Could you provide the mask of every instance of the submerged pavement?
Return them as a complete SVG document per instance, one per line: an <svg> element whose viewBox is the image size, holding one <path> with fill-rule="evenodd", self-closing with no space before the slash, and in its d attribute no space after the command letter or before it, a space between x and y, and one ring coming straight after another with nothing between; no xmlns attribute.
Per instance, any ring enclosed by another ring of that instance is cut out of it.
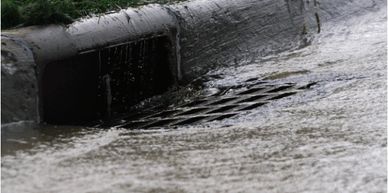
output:
<svg viewBox="0 0 388 193"><path fill-rule="evenodd" d="M212 92L215 88L228 86L254 78L264 79L279 82L319 82L310 89L289 97L278 100L229 119L181 127L177 129L146 130L71 128L63 128L44 132L34 131L31 137L13 139L12 136L2 140L2 192L9 192L272 192L386 192L387 170L386 150L387 140L387 108L386 104L387 96L386 9L360 14L349 18L341 17L322 25L322 32L312 40L311 45L300 49L256 59L248 64L214 70L207 75L212 78L205 83L205 91Z"/></svg>

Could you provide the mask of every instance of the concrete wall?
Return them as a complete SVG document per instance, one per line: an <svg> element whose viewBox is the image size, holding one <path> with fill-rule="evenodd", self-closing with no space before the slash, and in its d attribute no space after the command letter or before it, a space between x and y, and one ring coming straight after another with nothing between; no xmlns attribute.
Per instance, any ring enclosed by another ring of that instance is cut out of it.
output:
<svg viewBox="0 0 388 193"><path fill-rule="evenodd" d="M317 24L314 18L314 4L306 3L309 1L297 0L276 1L270 0L249 0L231 1L215 0L209 1L205 0L188 2L182 5L174 6L174 13L178 14L178 19L181 32L181 42L182 72L184 80L190 80L198 75L203 73L214 67L229 65L239 65L250 62L259 56L263 56L298 47L306 43L303 39L308 38L308 34L303 34L304 28L308 28L308 32L316 32Z"/></svg>
<svg viewBox="0 0 388 193"><path fill-rule="evenodd" d="M37 26L2 32L2 123L6 123L25 120L41 121L42 107L41 97L42 74L49 64L53 65L57 61L75 57L81 54L141 39L151 38L155 36L167 36L171 42L170 49L174 54L169 69L173 75L176 83L183 84L190 81L216 67L230 65L240 65L251 62L258 57L277 53L285 50L294 49L309 45L315 34L324 29L324 23L329 23L332 19L359 13L366 9L371 9L384 3L386 1L368 0L360 2L329 0L322 1L314 0L241 0L237 1L225 0L195 0L173 5L150 5L135 9L129 9L103 16L83 19L68 26Z"/></svg>
<svg viewBox="0 0 388 193"><path fill-rule="evenodd" d="M1 119L2 123L7 123L25 120L39 121L40 120L38 112L38 83L35 69L37 65L34 60L32 51L26 45L28 44L23 40L15 37L13 38L9 38L3 34L1 41L2 42L1 53Z"/></svg>

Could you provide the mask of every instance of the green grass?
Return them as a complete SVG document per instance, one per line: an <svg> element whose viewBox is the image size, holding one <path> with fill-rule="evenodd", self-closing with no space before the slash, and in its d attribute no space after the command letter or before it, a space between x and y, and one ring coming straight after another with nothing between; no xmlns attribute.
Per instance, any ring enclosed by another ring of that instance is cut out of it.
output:
<svg viewBox="0 0 388 193"><path fill-rule="evenodd" d="M1 28L4 29L22 26L37 25L57 23L58 24L68 24L81 17L93 14L98 14L113 10L117 10L121 8L134 7L151 3L168 3L180 0L1 0Z"/></svg>

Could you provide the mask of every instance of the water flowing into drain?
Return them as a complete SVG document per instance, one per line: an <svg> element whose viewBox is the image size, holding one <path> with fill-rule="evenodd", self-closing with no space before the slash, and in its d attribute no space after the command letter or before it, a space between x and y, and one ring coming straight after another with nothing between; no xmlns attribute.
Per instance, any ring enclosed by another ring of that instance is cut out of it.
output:
<svg viewBox="0 0 388 193"><path fill-rule="evenodd" d="M227 88L221 90L217 93L210 96L203 96L187 103L174 108L145 110L140 110L134 114L126 115L112 121L99 125L101 127L116 127L132 129L150 129L166 127L173 127L183 125L194 124L200 122L207 122L226 119L234 116L244 111L248 111L259 107L271 102L271 101L291 96L305 89L310 88L317 83L315 82L305 84L287 83L282 83L266 82L255 79L252 79L245 82L245 84L237 85Z"/></svg>

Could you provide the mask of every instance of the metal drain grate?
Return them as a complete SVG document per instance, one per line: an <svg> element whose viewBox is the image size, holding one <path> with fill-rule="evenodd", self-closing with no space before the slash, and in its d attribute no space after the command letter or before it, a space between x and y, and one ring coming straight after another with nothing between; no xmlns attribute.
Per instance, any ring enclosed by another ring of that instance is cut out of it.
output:
<svg viewBox="0 0 388 193"><path fill-rule="evenodd" d="M221 120L233 117L244 111L248 111L262 106L274 100L291 96L305 89L310 88L317 83L298 84L292 83L285 83L277 84L268 82L264 82L257 79L249 79L243 84L229 87L221 90L217 93L211 96L199 98L196 100L171 109L167 109L157 112L139 112L133 115L128 116L112 122L106 126L113 127L118 127L132 129L142 129L166 127L171 127L183 125L193 124L201 122Z"/></svg>

